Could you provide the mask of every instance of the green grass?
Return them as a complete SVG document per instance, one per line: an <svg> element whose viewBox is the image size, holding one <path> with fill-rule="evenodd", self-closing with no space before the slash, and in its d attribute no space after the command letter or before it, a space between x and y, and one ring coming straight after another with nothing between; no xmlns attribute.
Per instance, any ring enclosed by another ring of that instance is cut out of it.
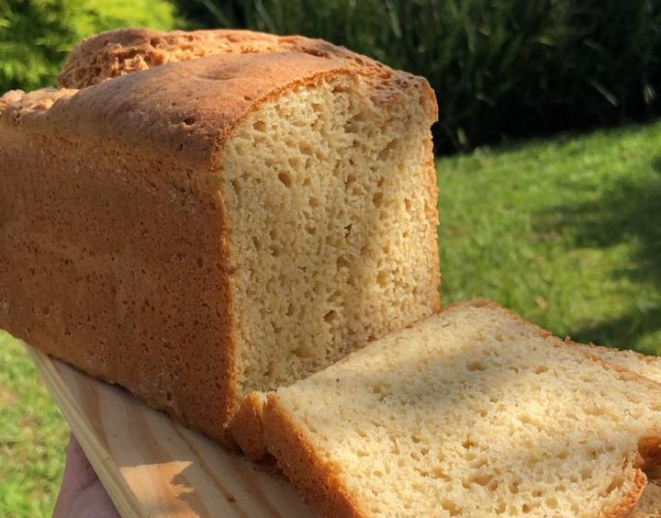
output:
<svg viewBox="0 0 661 518"><path fill-rule="evenodd" d="M561 336L568 334L574 339L633 348L646 353L661 353L661 123L649 126L599 132L578 138L564 137L444 159L438 162L440 197L440 219L439 238L444 302L482 296L494 299Z"/></svg>
<svg viewBox="0 0 661 518"><path fill-rule="evenodd" d="M0 330L0 517L27 517L50 516L55 502L64 465L64 454L69 432L67 425L39 379L36 369L20 343Z"/></svg>
<svg viewBox="0 0 661 518"><path fill-rule="evenodd" d="M498 301L560 335L570 334L576 339L634 347L647 353L661 353L661 123L651 126L595 133L581 138L561 138L438 160L441 224L439 231L444 302L484 295ZM63 466L64 452L68 428L39 381L35 370L19 344L0 333L0 516L48 516L52 510Z"/></svg>

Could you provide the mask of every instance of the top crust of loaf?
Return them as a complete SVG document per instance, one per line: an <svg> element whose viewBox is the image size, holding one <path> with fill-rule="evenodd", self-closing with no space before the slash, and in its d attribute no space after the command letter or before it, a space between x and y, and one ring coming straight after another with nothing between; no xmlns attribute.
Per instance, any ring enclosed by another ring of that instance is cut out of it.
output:
<svg viewBox="0 0 661 518"><path fill-rule="evenodd" d="M68 88L84 88L115 77L161 66L169 63L193 60L219 54L236 54L243 55L288 52L300 53L322 58L340 60L348 68L372 85L372 95L375 102L388 102L395 95L411 88L419 88L431 103L431 110L435 118L437 109L434 93L425 79L402 71L396 71L374 60L323 40L296 36L281 36L244 30L213 30L164 32L138 28L131 28L105 32L82 41L74 47L58 78L59 85Z"/></svg>
<svg viewBox="0 0 661 518"><path fill-rule="evenodd" d="M361 78L367 84L372 100L377 104L391 102L413 88L421 92L421 101L426 103L433 123L437 118L437 105L435 95L426 79L403 71L394 70L379 62L323 40L297 36L281 36L251 31L230 29L164 32L139 28L108 31L89 38L75 45L58 77L58 82L62 87L82 89L116 77L159 67L166 64L199 59L216 55L246 55L284 53L299 53L326 59L335 59L341 61L343 66Z"/></svg>
<svg viewBox="0 0 661 518"><path fill-rule="evenodd" d="M98 83L104 80L129 73L154 68L168 63L183 61L220 53L233 53L244 54L274 52L278 47L279 36L249 31L221 30L204 30L191 32L181 31L163 32L149 29L131 28L109 31L90 37L75 45L58 77L58 83L62 86L72 88L84 88Z"/></svg>
<svg viewBox="0 0 661 518"><path fill-rule="evenodd" d="M205 31L164 33L142 29L129 29L103 33L86 40L75 47L60 77L60 82L69 88L61 90L46 89L28 94L10 92L0 98L0 127L20 128L73 142L95 142L120 148L137 149L160 160L175 160L185 165L210 170L218 170L221 160L221 148L235 126L260 107L262 103L292 89L314 85L320 81L344 75L356 80L356 92L369 96L374 103L409 102L413 93L424 106L432 123L436 118L437 108L433 92L425 79L391 69L377 62L321 40L298 37L282 37L246 31Z"/></svg>
<svg viewBox="0 0 661 518"><path fill-rule="evenodd" d="M352 75L340 61L332 58L321 58L301 53L277 53L248 55L229 54L182 62L120 77L82 90L45 90L23 95L11 91L0 99L0 126L21 127L26 130L74 142L112 144L120 148L138 149L159 159L175 160L205 170L218 168L222 145L234 127L263 103L285 91L343 74Z"/></svg>

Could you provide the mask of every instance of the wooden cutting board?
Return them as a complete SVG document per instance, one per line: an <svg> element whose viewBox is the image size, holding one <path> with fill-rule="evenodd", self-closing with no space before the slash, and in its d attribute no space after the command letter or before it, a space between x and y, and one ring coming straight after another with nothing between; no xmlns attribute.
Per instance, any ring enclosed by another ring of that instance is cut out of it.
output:
<svg viewBox="0 0 661 518"><path fill-rule="evenodd" d="M187 517L191 516L246 517L311 517L312 513L300 500L285 478L272 467L256 466L201 435L178 424L162 413L148 408L124 390L90 377L71 367L27 346L49 390L61 409L82 447L121 515L125 517Z"/></svg>

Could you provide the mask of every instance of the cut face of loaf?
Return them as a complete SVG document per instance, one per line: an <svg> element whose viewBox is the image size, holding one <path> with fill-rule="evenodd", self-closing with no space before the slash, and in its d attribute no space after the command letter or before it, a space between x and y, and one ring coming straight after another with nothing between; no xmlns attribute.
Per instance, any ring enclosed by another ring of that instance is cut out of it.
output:
<svg viewBox="0 0 661 518"><path fill-rule="evenodd" d="M330 364L365 343L423 318L439 308L436 244L436 192L430 132L436 109L432 91L423 79L395 71L327 43L295 38L297 49L272 48L265 54L241 54L238 45L226 52L128 74L82 89L7 94L0 101L0 327L92 374L123 385L137 395L217 439L228 440L226 428L241 398L250 392L290 384Z"/></svg>
<svg viewBox="0 0 661 518"><path fill-rule="evenodd" d="M353 82L338 80L284 95L252 115L228 141L224 157L222 181L230 229L230 246L237 259L237 270L231 279L237 336L237 383L243 393L252 390L271 390L303 378L346 355L358 345L408 324L431 311L436 291L434 194L429 166L429 123L409 126L410 122L425 119L424 107L415 99L398 105L375 107L368 98L356 94Z"/></svg>
<svg viewBox="0 0 661 518"><path fill-rule="evenodd" d="M581 347L566 344L487 300L454 305L409 329L391 334L326 369L269 397L265 418L267 445L306 500L324 516L575 516L580 517L625 516L634 509L647 483L641 467L653 468L659 457L661 441L661 385L588 356Z"/></svg>

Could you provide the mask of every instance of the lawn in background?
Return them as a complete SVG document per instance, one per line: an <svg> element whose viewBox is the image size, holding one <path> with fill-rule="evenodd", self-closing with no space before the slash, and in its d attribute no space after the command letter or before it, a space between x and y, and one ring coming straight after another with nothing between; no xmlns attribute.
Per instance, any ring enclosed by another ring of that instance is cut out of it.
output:
<svg viewBox="0 0 661 518"><path fill-rule="evenodd" d="M569 334L575 339L632 347L647 353L661 353L661 123L656 125L601 132L577 138L568 137L494 149L438 160L440 222L439 235L444 303L483 295L493 299L562 336ZM40 383L35 370L19 343L0 333L0 516L50 516L62 472L68 427Z"/></svg>
<svg viewBox="0 0 661 518"><path fill-rule="evenodd" d="M443 302L448 302L480 296L491 298L561 336L569 335L576 340L636 349L649 354L661 354L661 123L648 126L597 132L580 138L565 137L484 151L437 161L440 211L439 246L441 259Z"/></svg>
<svg viewBox="0 0 661 518"><path fill-rule="evenodd" d="M0 330L0 517L28 517L51 516L59 488L64 465L64 454L68 438L69 428L39 378L35 367L23 348L22 344Z"/></svg>

